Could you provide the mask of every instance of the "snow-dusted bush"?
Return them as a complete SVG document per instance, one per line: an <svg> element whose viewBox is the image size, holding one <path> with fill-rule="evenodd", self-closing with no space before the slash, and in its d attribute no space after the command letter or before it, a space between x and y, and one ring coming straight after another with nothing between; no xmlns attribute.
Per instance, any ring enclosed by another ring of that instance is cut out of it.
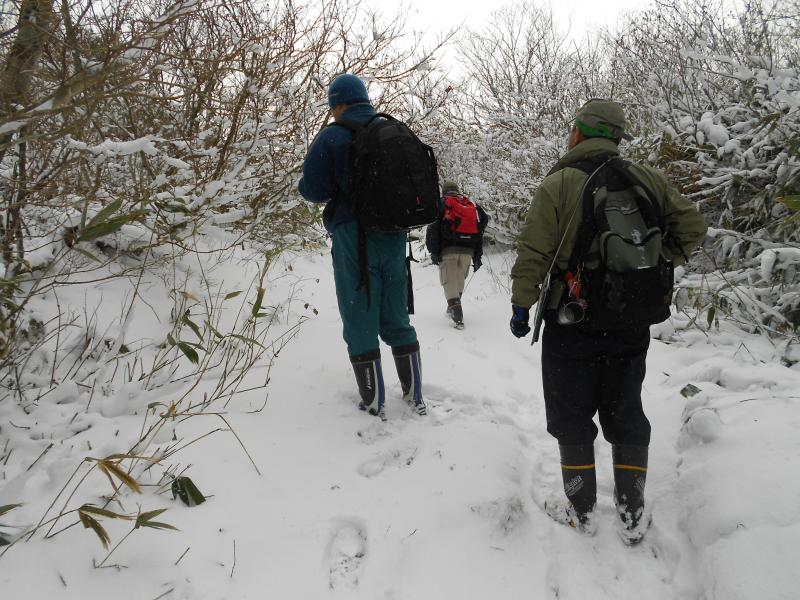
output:
<svg viewBox="0 0 800 600"><path fill-rule="evenodd" d="M798 286L791 264L765 277L759 256L767 249L789 257L800 235L795 211L800 187L800 44L796 35L800 17L792 3L780 0L750 2L734 9L719 0L672 0L653 4L630 16L618 31L607 32L602 41L567 44L548 14L524 4L513 4L495 13L483 32L469 32L461 43L467 78L457 97L462 107L449 143L439 150L444 171L486 204L493 218L492 232L499 241L512 242L538 183L565 150L564 140L576 108L589 97L612 97L625 105L636 141L622 146L623 155L662 167L688 198L693 199L715 229L729 231L710 238L706 254L692 264L702 272L709 270L720 283L710 284L709 275L684 284L694 289L691 306L702 311L712 309L753 324L751 298L758 298L763 332L791 334L797 324L796 310Z"/></svg>
<svg viewBox="0 0 800 600"><path fill-rule="evenodd" d="M746 231L770 227L779 239L796 239L796 231L773 230L787 210L779 200L800 190L800 73L800 44L795 36L786 36L786 27L796 31L800 16L791 12L787 2L751 3L739 13L727 14L721 3L694 3L673 1L656 11L645 11L630 21L615 41L617 45L615 59L625 96L634 110L642 137L637 146L659 165L666 167L717 226Z"/></svg>
<svg viewBox="0 0 800 600"><path fill-rule="evenodd" d="M43 277L95 266L125 254L158 256L192 248L194 235L213 235L219 228L261 241L269 248L302 241L319 212L300 201L294 188L306 149L328 118L326 85L338 72L355 71L365 77L378 105L421 120L442 104L428 90L428 66L441 43L427 50L398 50L404 21L382 19L351 2L306 6L295 2L243 3L180 1L176 3L119 0L96 11L91 0L69 4L59 15L43 2L31 18L27 11L35 4L22 4L19 35L0 39L0 58L8 64L6 84L0 108L0 191L8 208L0 235L6 282L0 289L5 304L0 310L4 349L26 325L19 306ZM408 89L417 89L417 102L408 102ZM82 268L74 259L77 251L87 261ZM53 27L28 27L36 19ZM240 241L235 235L227 240L229 246ZM27 273L21 288L16 278Z"/></svg>
<svg viewBox="0 0 800 600"><path fill-rule="evenodd" d="M443 175L459 182L466 192L482 203L492 218L488 233L500 243L511 244L518 232L533 193L541 180L564 149L572 115L582 96L590 92L598 58L586 48L571 47L567 34L555 23L551 12L526 3L514 3L494 11L483 30L463 32L459 39L460 59L466 72L465 80L452 100L460 106L451 119L451 127L437 149Z"/></svg>
<svg viewBox="0 0 800 600"><path fill-rule="evenodd" d="M97 412L112 419L129 413L146 414L144 429L115 434L113 455L100 471L154 475L160 488L174 476L165 460L171 422L200 414L230 400L244 382L256 389L267 385L268 377L253 383L251 369L257 363L268 368L293 330L264 267L233 291L225 276L254 269L291 247L319 236L313 226L319 211L300 201L294 188L307 147L329 117L326 88L335 75L349 70L364 75L378 104L424 120L442 103L429 97L410 102L405 91L426 89L429 73L424 66L438 48L406 50L397 45L403 31L402 19L382 19L353 2L327 3L115 0L101 3L83 0L56 7L46 2L23 1L0 41L3 86L0 95L0 256L3 268L0 290L0 438L4 476L25 478L24 459L49 436L60 443L99 423ZM77 510L79 479L46 517L61 524L66 514L96 531L90 512ZM27 437L3 425L41 410L53 415L47 432ZM121 499L125 481L114 477L108 502ZM231 264L233 247L250 254L245 266ZM155 396L151 407L134 406L138 392ZM212 390L197 391L207 379L218 382ZM84 411L70 412L61 405L81 404ZM66 443L56 451L70 453Z"/></svg>
<svg viewBox="0 0 800 600"><path fill-rule="evenodd" d="M800 25L800 16L786 1L754 2L731 14L722 3L674 1L632 18L615 40L615 62L626 98L636 113L640 136L632 146L632 153L665 169L717 229L709 236L703 270L709 272L686 279L676 300L683 307L691 297L696 308L724 313L748 328L755 328L771 335L797 335L800 285L796 275L796 244L800 239L794 208L800 185L800 47L795 33Z"/></svg>

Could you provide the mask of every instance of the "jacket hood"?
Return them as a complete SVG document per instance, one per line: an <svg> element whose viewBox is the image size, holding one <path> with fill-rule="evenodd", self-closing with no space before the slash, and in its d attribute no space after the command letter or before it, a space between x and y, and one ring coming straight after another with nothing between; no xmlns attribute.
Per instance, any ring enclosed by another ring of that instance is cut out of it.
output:
<svg viewBox="0 0 800 600"><path fill-rule="evenodd" d="M599 157L616 156L620 155L618 146L614 141L604 138L589 138L582 141L560 158L556 165L547 173L550 175L574 163Z"/></svg>
<svg viewBox="0 0 800 600"><path fill-rule="evenodd" d="M375 108L368 102L363 102L361 103L353 104L346 109L342 115L341 120L348 121L352 121L358 123L363 123L367 121L376 114Z"/></svg>

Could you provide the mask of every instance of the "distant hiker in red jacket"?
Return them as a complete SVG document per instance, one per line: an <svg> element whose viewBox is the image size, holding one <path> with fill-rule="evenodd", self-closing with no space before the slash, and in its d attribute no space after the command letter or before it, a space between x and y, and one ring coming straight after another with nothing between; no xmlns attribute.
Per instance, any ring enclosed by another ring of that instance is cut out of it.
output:
<svg viewBox="0 0 800 600"><path fill-rule="evenodd" d="M489 220L484 210L474 202L460 192L457 184L451 181L447 181L443 184L441 205L436 221L427 227L426 244L433 263L439 266L440 278L447 302L447 313L457 330L464 327L461 299L464 289L465 280L471 263L475 272L481 267L483 233Z"/></svg>

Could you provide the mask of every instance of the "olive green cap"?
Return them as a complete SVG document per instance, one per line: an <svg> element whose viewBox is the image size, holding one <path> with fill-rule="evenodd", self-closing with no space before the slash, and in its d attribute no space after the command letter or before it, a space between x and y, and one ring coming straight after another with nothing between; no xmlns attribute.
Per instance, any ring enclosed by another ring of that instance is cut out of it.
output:
<svg viewBox="0 0 800 600"><path fill-rule="evenodd" d="M448 180L443 183L442 190L442 195L451 195L456 194L456 195L460 193L458 185L455 181Z"/></svg>
<svg viewBox="0 0 800 600"><path fill-rule="evenodd" d="M621 138L628 140L634 139L625 130L628 126L622 106L618 103L607 99L594 98L587 101L577 112L575 116L575 126L585 137L602 137L617 140Z"/></svg>

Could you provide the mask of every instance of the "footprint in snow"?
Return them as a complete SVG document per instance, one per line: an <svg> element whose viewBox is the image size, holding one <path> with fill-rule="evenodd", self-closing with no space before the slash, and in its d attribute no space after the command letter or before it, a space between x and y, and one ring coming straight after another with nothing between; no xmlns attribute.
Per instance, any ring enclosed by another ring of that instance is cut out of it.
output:
<svg viewBox="0 0 800 600"><path fill-rule="evenodd" d="M360 441L365 444L370 445L374 444L383 439L391 438L392 434L389 428L389 422L385 422L375 419L368 425L358 430L357 435Z"/></svg>
<svg viewBox="0 0 800 600"><path fill-rule="evenodd" d="M329 572L329 589L333 591L344 590L352 590L357 588L361 574L367 547L365 530L356 521L346 521L339 525L334 531L327 548L327 560Z"/></svg>
<svg viewBox="0 0 800 600"><path fill-rule="evenodd" d="M492 528L499 534L503 536L509 535L521 525L525 521L527 517L523 499L515 495L507 498L503 498L481 504L471 506L470 510L474 513L486 519L492 524Z"/></svg>
<svg viewBox="0 0 800 600"><path fill-rule="evenodd" d="M403 450L397 449L390 450L362 463L357 470L360 475L369 478L375 477L381 473L388 467L392 467L403 468L411 465L416 458L417 448Z"/></svg>

